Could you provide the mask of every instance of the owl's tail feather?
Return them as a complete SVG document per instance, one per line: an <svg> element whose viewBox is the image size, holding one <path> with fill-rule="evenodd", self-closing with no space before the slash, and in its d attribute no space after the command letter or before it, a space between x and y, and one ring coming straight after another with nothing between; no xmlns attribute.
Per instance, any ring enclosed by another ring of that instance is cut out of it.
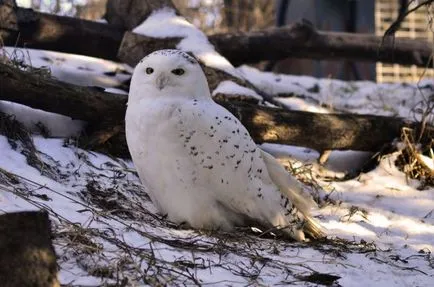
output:
<svg viewBox="0 0 434 287"><path fill-rule="evenodd" d="M304 217L305 223L303 227L303 231L309 234L314 239L320 238L325 236L321 226L310 214L310 210L317 206L311 197L305 194L300 183L286 171L282 165L271 155L266 152L261 150L262 156L267 167L268 172L273 182L278 186L280 190L292 203Z"/></svg>

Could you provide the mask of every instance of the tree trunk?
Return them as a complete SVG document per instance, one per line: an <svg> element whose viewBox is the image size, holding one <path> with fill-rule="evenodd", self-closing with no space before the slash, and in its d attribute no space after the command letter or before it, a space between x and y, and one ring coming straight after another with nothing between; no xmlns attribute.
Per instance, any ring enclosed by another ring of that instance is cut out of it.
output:
<svg viewBox="0 0 434 287"><path fill-rule="evenodd" d="M235 65L246 63L255 63L265 60L277 60L292 57L322 59L341 59L402 64L407 65L413 64L423 67L427 67L432 51L430 45L427 41L411 39L396 38L393 45L389 39L381 48L382 38L374 35L316 31L313 27L304 23L299 23L283 27L243 33L230 33L210 35L209 40L223 56ZM125 29L119 26L36 12L30 9L14 8L4 4L13 0L0 0L0 35L5 45L50 50L84 55L113 60L118 60L117 55ZM163 49L168 42L177 44L178 38L160 39L136 35L138 43L145 42L155 49ZM109 20L119 25L117 18L122 16L113 14ZM132 26L135 21L127 25ZM148 47L147 52L152 51ZM158 5L163 5L163 1Z"/></svg>
<svg viewBox="0 0 434 287"><path fill-rule="evenodd" d="M243 102L232 101L226 98L216 101L237 117L248 130L255 142L259 143L266 142L302 146L315 149L319 151L328 150L353 150L376 151L383 145L389 143L395 138L400 137L402 127L416 128L416 124L407 122L399 118L368 115L342 114L321 114L299 111L288 111L281 109L260 106ZM65 115L77 119L87 120L92 128L99 131L96 135L83 143L87 144L91 143L94 149L109 151L114 155L124 157L129 156L124 133L124 117L126 106L126 96L102 92L95 89L75 86L53 79L44 78L34 73L19 70L0 63L0 100L7 100L23 104L31 107ZM425 134L428 141L434 133L434 129L429 126Z"/></svg>
<svg viewBox="0 0 434 287"><path fill-rule="evenodd" d="M51 287L60 286L57 277L57 268L55 252L51 242L51 228L47 213L43 212L19 212L0 215L0 278L1 286L6 287Z"/></svg>
<svg viewBox="0 0 434 287"><path fill-rule="evenodd" d="M109 0L106 5L106 13L105 17L109 23L113 24L122 28L125 30L131 30L137 26L145 20L152 12L165 7L169 7L177 11L171 0L160 0L156 1L140 0Z"/></svg>

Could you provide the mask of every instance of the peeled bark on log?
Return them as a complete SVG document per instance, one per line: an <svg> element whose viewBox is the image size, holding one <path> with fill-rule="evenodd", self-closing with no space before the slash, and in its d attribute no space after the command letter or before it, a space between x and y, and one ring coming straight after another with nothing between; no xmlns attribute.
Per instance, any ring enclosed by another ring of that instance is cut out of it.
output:
<svg viewBox="0 0 434 287"><path fill-rule="evenodd" d="M51 240L51 228L47 213L43 212L19 212L0 215L0 278L1 286L8 287L14 287L18 286L27 287L51 287L60 286L57 277L57 268L55 252Z"/></svg>
<svg viewBox="0 0 434 287"><path fill-rule="evenodd" d="M245 125L255 142L259 143L266 142L302 146L315 149L319 151L328 150L349 150L376 151L383 145L389 143L395 138L400 137L402 127L416 127L416 123L409 123L399 118L368 115L342 114L321 114L299 111L289 111L281 109L260 106L253 104L237 102L227 99L215 101L231 111ZM52 79L41 77L34 73L22 71L0 63L0 100L7 100L23 104L31 107L65 115L77 119L88 120L93 129L99 131L97 140L93 144L103 144L92 148L109 150L114 156L129 157L124 134L124 117L126 106L126 96L102 92L95 89L76 86ZM428 141L434 133L434 129L430 126L426 134ZM104 124L101 119L107 120L106 129L102 128Z"/></svg>
<svg viewBox="0 0 434 287"><path fill-rule="evenodd" d="M212 35L208 36L209 40L223 56L236 65L244 63L254 63L265 60L276 60L290 57L323 59L343 59L402 64L407 65L414 64L423 67L427 66L432 51L427 41L411 39L396 38L393 45L388 41L381 47L382 38L372 35L317 31L307 24L297 23L285 27L242 33L229 33ZM0 0L0 36L5 45L50 50L84 55L118 61L117 54L125 30L119 26L36 12L30 9L14 8L5 4L7 0ZM167 41L173 41L147 37L138 35L138 41L147 41L153 48L147 49L146 53L166 47Z"/></svg>

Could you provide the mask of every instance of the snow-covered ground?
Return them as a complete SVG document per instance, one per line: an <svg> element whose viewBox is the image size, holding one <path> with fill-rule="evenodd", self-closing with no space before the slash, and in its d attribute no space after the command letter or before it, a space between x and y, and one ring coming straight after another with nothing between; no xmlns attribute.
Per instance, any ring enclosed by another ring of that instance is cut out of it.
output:
<svg viewBox="0 0 434 287"><path fill-rule="evenodd" d="M49 211L54 227L54 242L60 268L60 282L68 286L99 286L105 283L114 283L123 286L157 285L163 283L170 285L202 285L225 286L266 285L300 285L315 286L319 284L335 286L432 286L434 277L434 187L420 189L420 182L407 178L395 165L396 153L385 156L375 169L350 180L339 180L339 175L359 168L371 153L348 151L334 151L324 168L315 163L319 155L316 151L300 147L265 144L261 147L273 153L303 181L313 183L305 189L320 200L321 205L316 215L328 232L330 240L318 243L296 243L244 229L232 233L208 232L181 229L167 221L159 215L141 186L131 161L111 158L105 155L80 149L65 137L79 133L85 123L61 116L34 110L10 103L0 102L0 111L13 114L31 130L37 131L36 123L40 122L51 131L52 138L32 135L34 145L0 136L0 212L44 209ZM434 83L427 81L416 85L361 82L349 83L330 79L277 75L262 72L250 67L244 66L236 69L236 73L245 77L259 88L293 109L320 112L333 110L386 115L397 115L411 119L419 117L427 98L433 94ZM43 51L22 50L23 59L36 67L48 66L53 76L61 80L83 85L95 85L114 89L128 78L132 68L111 62L79 56ZM220 89L230 90L232 84L228 83ZM13 49L6 48L7 55L13 55Z"/></svg>

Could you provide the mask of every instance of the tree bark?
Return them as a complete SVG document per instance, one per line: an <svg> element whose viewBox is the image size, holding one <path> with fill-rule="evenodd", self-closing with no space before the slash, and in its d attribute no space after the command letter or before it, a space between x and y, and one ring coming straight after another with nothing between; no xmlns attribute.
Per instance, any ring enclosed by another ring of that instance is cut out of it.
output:
<svg viewBox="0 0 434 287"><path fill-rule="evenodd" d="M14 287L18 286L29 287L51 287L60 286L57 277L57 268L55 252L51 242L51 228L47 213L43 212L19 212L0 215L0 278L1 286L8 287Z"/></svg>
<svg viewBox="0 0 434 287"><path fill-rule="evenodd" d="M307 23L297 23L285 27L242 33L231 33L210 35L209 40L223 56L235 65L246 63L254 63L265 60L277 60L289 57L323 59L343 59L363 61L376 61L409 65L413 64L424 67L428 64L432 51L427 41L411 39L396 38L393 45L391 39L387 39L385 44L381 46L382 37L372 35L317 31ZM84 55L113 60L118 60L117 55L125 30L119 26L36 12L30 9L8 7L5 0L0 0L0 35L5 45L50 50ZM145 42L150 45L146 52L164 48L168 41L176 45L179 39L159 39L136 35L138 43ZM110 20L117 24L119 20ZM135 21L127 25L132 26ZM108 20L117 18L113 16Z"/></svg>
<svg viewBox="0 0 434 287"><path fill-rule="evenodd" d="M391 143L395 138L400 137L401 129L406 126L415 126L411 123L407 123L402 119L389 117L370 115L342 114L327 114L313 113L301 111L290 111L251 104L227 101L218 103L227 109L239 119L247 129L254 140L258 143L264 142L308 147L318 151L333 150L347 150L378 151L384 144Z"/></svg>
<svg viewBox="0 0 434 287"><path fill-rule="evenodd" d="M94 122L110 117L118 119L123 116L123 108L117 107L120 105L125 106L127 98L125 95L110 94L103 92L98 89L78 86L58 81L48 76L41 74L36 70L32 70L27 72L2 63L0 63L0 99L22 104L30 107L60 114L66 115L74 119L80 119L90 122Z"/></svg>
<svg viewBox="0 0 434 287"><path fill-rule="evenodd" d="M209 40L217 49L224 56L234 65L239 65L245 63L253 63L265 60L278 60L286 58L306 58L322 60L344 59L356 61L376 61L386 63L395 63L405 65L415 65L425 67L431 62L432 48L431 44L427 41L403 38L387 39L382 44L383 38L370 34L317 31L314 27L307 23L301 22L282 27L256 31L209 35Z"/></svg>
<svg viewBox="0 0 434 287"><path fill-rule="evenodd" d="M18 7L14 4L12 0L0 0L0 43L11 46L51 50L61 52L78 54L95 57L113 60L117 60L117 52L123 36L124 30L114 25L106 24L74 18L52 15Z"/></svg>
<svg viewBox="0 0 434 287"><path fill-rule="evenodd" d="M260 106L248 103L232 101L226 98L216 101L237 117L248 130L255 142L259 143L266 142L302 146L315 149L319 151L328 150L349 150L376 151L383 145L389 143L395 138L400 137L402 127L416 128L416 124L407 122L399 118L368 115L342 114L321 114L299 111L288 111L281 109ZM92 88L80 87L44 77L39 76L35 73L22 71L0 63L0 99L20 103L31 107L65 115L74 118L88 121L94 130L98 130L97 135L83 144L90 144L93 149L108 151L114 155L124 157L129 156L124 133L124 117L126 106L126 96L102 92ZM434 129L429 126L425 134L428 140L433 136Z"/></svg>

